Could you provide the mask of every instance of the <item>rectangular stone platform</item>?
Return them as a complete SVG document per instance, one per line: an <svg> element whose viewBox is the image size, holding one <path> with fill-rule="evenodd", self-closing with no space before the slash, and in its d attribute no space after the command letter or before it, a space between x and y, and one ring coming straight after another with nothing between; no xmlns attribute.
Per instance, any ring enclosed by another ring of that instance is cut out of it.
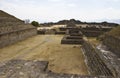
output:
<svg viewBox="0 0 120 78"><path fill-rule="evenodd" d="M62 40L61 39L61 44L81 44L85 41L81 38L83 37L75 36L64 36Z"/></svg>

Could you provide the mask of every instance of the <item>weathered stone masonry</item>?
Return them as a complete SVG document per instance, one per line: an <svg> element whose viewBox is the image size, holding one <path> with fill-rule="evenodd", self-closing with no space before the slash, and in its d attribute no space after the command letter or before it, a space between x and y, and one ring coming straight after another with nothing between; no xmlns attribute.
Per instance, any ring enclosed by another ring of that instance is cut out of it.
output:
<svg viewBox="0 0 120 78"><path fill-rule="evenodd" d="M11 15L10 15L7 13L0 10L0 48L4 47L5 46L9 45L21 40L25 39L29 37L37 34L37 30L36 27L33 26L28 24L24 24L24 21L21 20Z"/></svg>
<svg viewBox="0 0 120 78"><path fill-rule="evenodd" d="M114 37L106 34L104 40L103 39L103 44L104 44L108 47L109 47L110 50L114 52L114 54L116 54L119 58L120 56L120 38L114 36Z"/></svg>
<svg viewBox="0 0 120 78"><path fill-rule="evenodd" d="M6 26L6 27L0 27L0 30L1 32L0 32L0 48L10 44L9 45L15 43L15 42L22 40L34 35L36 35L37 32L36 32L36 28L33 27L31 26L31 27L28 25L28 28L27 25L26 26L25 28L21 28L21 29L19 29L19 26L16 26L16 28L15 28L15 26L9 26L9 27ZM14 30L14 29L17 29L17 30ZM22 27L21 25L20 27ZM18 28L17 28L18 27Z"/></svg>
<svg viewBox="0 0 120 78"><path fill-rule="evenodd" d="M88 69L91 75L97 76L95 75L100 76L98 75L107 76L113 76L113 75L109 69L105 64L98 54L95 50L94 48L89 42L85 41L83 45L84 54L86 58L86 64L87 62Z"/></svg>

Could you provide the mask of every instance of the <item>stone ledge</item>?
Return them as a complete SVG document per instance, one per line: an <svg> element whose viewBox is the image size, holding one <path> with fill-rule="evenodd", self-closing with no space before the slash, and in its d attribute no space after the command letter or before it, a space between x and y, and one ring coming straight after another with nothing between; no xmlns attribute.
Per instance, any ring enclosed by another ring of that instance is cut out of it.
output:
<svg viewBox="0 0 120 78"><path fill-rule="evenodd" d="M28 60L21 60L17 59L15 60L11 60L7 62L1 66L0 67L0 77L11 78L113 78L110 76L96 76L84 75L82 76L83 75L71 74L67 74L61 73L63 74L57 73L55 73L49 70L47 70L48 62L46 61Z"/></svg>

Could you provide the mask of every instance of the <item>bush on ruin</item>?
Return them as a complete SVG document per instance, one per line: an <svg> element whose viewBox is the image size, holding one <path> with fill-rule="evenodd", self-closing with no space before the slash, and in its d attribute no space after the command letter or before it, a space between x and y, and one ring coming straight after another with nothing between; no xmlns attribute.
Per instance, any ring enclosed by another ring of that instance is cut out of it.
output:
<svg viewBox="0 0 120 78"><path fill-rule="evenodd" d="M36 27L40 26L39 25L39 23L35 21L32 21L31 24Z"/></svg>

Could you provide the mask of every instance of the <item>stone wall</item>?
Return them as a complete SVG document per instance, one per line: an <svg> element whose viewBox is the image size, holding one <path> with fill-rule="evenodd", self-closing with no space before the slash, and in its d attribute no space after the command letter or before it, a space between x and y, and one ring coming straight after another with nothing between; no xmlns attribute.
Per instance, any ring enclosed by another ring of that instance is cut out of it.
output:
<svg viewBox="0 0 120 78"><path fill-rule="evenodd" d="M104 38L103 43L104 44L115 54L119 57L120 57L120 38L114 36L114 37L106 34Z"/></svg>
<svg viewBox="0 0 120 78"><path fill-rule="evenodd" d="M93 75L97 76L95 75L100 76L98 75L105 76L113 76L113 75L110 70L107 66L102 59L102 57L101 59L98 53L97 53L94 47L95 46L91 46L93 45L91 44L87 41L86 40L83 44L83 51L86 59L86 63L88 67L88 69L91 75Z"/></svg>
<svg viewBox="0 0 120 78"><path fill-rule="evenodd" d="M107 66L111 71L115 78L120 78L120 61L118 57L113 53L109 50L105 48L107 47L106 46L102 44L101 44L97 46L96 51L102 59Z"/></svg>
<svg viewBox="0 0 120 78"><path fill-rule="evenodd" d="M85 36L90 37L97 37L101 35L106 32L110 31L112 28L98 28L86 27L87 28L82 28L82 32Z"/></svg>
<svg viewBox="0 0 120 78"><path fill-rule="evenodd" d="M43 34L41 35L45 34L46 31L44 30L39 30L38 29L37 34Z"/></svg>
<svg viewBox="0 0 120 78"><path fill-rule="evenodd" d="M24 24L24 21L17 18L1 10L0 11L0 48L1 48L8 45L12 44L16 42L27 38L37 34L37 28L33 26L28 24Z"/></svg>
<svg viewBox="0 0 120 78"><path fill-rule="evenodd" d="M97 37L101 35L102 34L104 33L101 31L83 31L83 34L88 37Z"/></svg>
<svg viewBox="0 0 120 78"><path fill-rule="evenodd" d="M55 34L59 35L63 35L67 33L63 31L55 31Z"/></svg>
<svg viewBox="0 0 120 78"><path fill-rule="evenodd" d="M1 48L8 45L12 44L16 42L27 38L31 36L36 35L37 31L36 28L32 27L34 26L26 25L27 26L23 25L20 25L16 26L1 26L0 29L0 48Z"/></svg>
<svg viewBox="0 0 120 78"><path fill-rule="evenodd" d="M17 24L12 24L8 25L4 24L6 25L0 26L0 34L3 34L17 31L25 30L31 28L36 28L31 25L19 24L21 25Z"/></svg>
<svg viewBox="0 0 120 78"><path fill-rule="evenodd" d="M10 22L19 22L23 23L25 22L17 18L13 17L1 17L0 15L0 21L1 23Z"/></svg>
<svg viewBox="0 0 120 78"><path fill-rule="evenodd" d="M110 76L96 76L84 75L72 74L58 73L52 72L52 71L48 69L48 66L49 62L47 61L42 61L26 60L22 60L14 59L16 60L12 60L5 62L7 63L3 63L0 67L0 77L3 78L3 77L6 78L114 78ZM19 70L18 68L19 66Z"/></svg>

